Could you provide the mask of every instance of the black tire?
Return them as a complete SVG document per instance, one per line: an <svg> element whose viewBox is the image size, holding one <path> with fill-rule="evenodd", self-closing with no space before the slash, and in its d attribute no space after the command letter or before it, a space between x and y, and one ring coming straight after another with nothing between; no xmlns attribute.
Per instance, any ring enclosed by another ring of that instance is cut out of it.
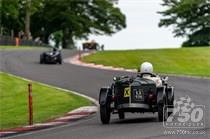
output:
<svg viewBox="0 0 210 139"><path fill-rule="evenodd" d="M61 64L62 64L62 57L60 55L58 58L58 63Z"/></svg>
<svg viewBox="0 0 210 139"><path fill-rule="evenodd" d="M122 111L118 111L119 120L120 119L125 119L125 113Z"/></svg>
<svg viewBox="0 0 210 139"><path fill-rule="evenodd" d="M40 57L40 64L44 64L44 62L43 57Z"/></svg>
<svg viewBox="0 0 210 139"><path fill-rule="evenodd" d="M62 64L62 60L61 59L57 62L60 64Z"/></svg>
<svg viewBox="0 0 210 139"><path fill-rule="evenodd" d="M103 125L104 124L109 124L110 120L110 107L107 103L106 105L100 105L100 117Z"/></svg>
<svg viewBox="0 0 210 139"><path fill-rule="evenodd" d="M158 118L160 122L165 121L167 120L168 116L167 110L167 106L165 102L164 103L158 104Z"/></svg>
<svg viewBox="0 0 210 139"><path fill-rule="evenodd" d="M164 119L163 116L163 105L162 104L158 104L158 119L161 123Z"/></svg>
<svg viewBox="0 0 210 139"><path fill-rule="evenodd" d="M168 107L169 109L173 109L174 107L174 105L169 105ZM170 112L168 112L168 118L173 112L172 111Z"/></svg>
<svg viewBox="0 0 210 139"><path fill-rule="evenodd" d="M169 104L168 108L170 109L174 109L174 95L170 103ZM168 112L168 118L173 112L174 111L169 111L171 112Z"/></svg>
<svg viewBox="0 0 210 139"><path fill-rule="evenodd" d="M174 107L174 96L172 96L172 98L170 102L167 104L169 104L168 108L173 109ZM168 116L169 116L174 112L170 111L172 112L168 112Z"/></svg>

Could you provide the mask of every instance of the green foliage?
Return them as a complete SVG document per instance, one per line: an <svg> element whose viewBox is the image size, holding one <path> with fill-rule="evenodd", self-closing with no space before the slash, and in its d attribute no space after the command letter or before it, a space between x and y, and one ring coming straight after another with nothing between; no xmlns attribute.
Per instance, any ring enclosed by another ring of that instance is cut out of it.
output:
<svg viewBox="0 0 210 139"><path fill-rule="evenodd" d="M73 38L87 38L89 34L105 35L103 34L110 35L126 27L125 20L125 15L122 14L119 8L114 7L113 3L107 0L78 1L72 0L59 0L61 1L53 0L45 0L43 9L40 9L39 12L32 16L32 26L36 26L34 32L40 31L41 27L45 27L45 38L55 31L62 30L64 39L63 44L64 47L68 47L68 45L73 45ZM39 23L38 27L36 21L40 22Z"/></svg>
<svg viewBox="0 0 210 139"><path fill-rule="evenodd" d="M169 26L173 26L174 28L173 33L174 33L176 37L188 37L187 41L183 43L183 46L209 46L210 44L210 0L163 0L163 1L162 5L166 7L166 11L158 12L164 16L164 18L160 20L159 26L161 27L163 26L167 27Z"/></svg>
<svg viewBox="0 0 210 139"><path fill-rule="evenodd" d="M20 26L20 22L18 22L19 13L18 8L18 0L1 0L1 26L5 27L5 32L9 32L10 30L14 30Z"/></svg>
<svg viewBox="0 0 210 139"><path fill-rule="evenodd" d="M26 23L26 13L30 12L31 22L31 26L30 30L34 38L39 37L47 43L49 35L53 33L58 31L62 31L63 37L63 47L73 47L74 41L73 43L74 38L87 38L89 34L106 35L111 35L121 30L126 27L125 19L126 21L125 15L121 13L120 9L114 6L110 0L74 0L31 0L31 5L29 0L2 0L1 16L2 21L1 26L6 30L15 30L16 35L18 31L25 30L24 28Z"/></svg>
<svg viewBox="0 0 210 139"><path fill-rule="evenodd" d="M55 47L59 48L60 45L61 47L62 38L63 40L63 35L62 31L57 31L53 33L52 34L54 38L53 38L55 42Z"/></svg>
<svg viewBox="0 0 210 139"><path fill-rule="evenodd" d="M1 16L0 14L1 22L0 27L3 27L4 31L3 33L7 35L10 34L10 31L13 30L15 34L16 35L17 35L19 31L24 30L25 23L24 23L26 11L30 9L30 11L32 15L38 11L42 6L42 0L31 0L31 6L29 7L28 8L27 3L30 1L28 0L2 0L0 1L1 3L0 10Z"/></svg>

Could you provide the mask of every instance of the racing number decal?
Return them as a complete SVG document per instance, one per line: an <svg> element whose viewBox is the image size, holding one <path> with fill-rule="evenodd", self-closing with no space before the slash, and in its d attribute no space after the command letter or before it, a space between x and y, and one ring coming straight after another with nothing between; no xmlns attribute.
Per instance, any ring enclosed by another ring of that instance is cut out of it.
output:
<svg viewBox="0 0 210 139"><path fill-rule="evenodd" d="M124 89L124 97L129 97L130 95L130 87L128 87Z"/></svg>

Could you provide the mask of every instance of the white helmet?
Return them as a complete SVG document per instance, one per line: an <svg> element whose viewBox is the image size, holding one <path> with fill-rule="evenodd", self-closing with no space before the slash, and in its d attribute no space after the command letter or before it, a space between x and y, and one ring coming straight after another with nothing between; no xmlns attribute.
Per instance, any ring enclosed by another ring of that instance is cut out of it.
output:
<svg viewBox="0 0 210 139"><path fill-rule="evenodd" d="M143 62L141 65L140 70L141 73L153 73L153 65L151 63L147 62Z"/></svg>

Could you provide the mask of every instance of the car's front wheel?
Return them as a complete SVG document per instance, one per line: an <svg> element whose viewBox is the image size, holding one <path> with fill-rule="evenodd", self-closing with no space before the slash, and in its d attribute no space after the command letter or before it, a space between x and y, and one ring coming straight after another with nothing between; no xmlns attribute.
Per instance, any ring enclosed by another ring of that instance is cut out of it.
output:
<svg viewBox="0 0 210 139"><path fill-rule="evenodd" d="M101 120L103 124L108 124L110 120L110 106L109 108L108 104L104 105L100 105L100 114Z"/></svg>

